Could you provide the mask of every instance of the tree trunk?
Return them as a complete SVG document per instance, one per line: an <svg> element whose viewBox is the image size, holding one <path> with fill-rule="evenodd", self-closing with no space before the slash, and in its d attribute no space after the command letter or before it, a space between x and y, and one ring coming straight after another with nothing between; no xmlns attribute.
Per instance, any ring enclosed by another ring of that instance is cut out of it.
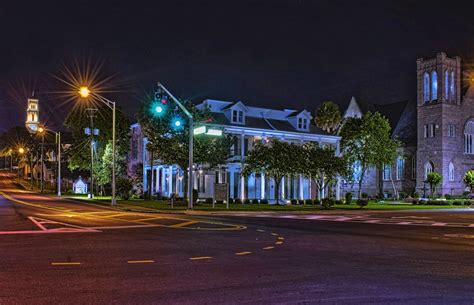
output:
<svg viewBox="0 0 474 305"><path fill-rule="evenodd" d="M365 173L365 168L362 168L361 173L359 180L358 193L358 199L361 199L362 189L362 185Z"/></svg>
<svg viewBox="0 0 474 305"><path fill-rule="evenodd" d="M392 176L390 176L390 179L394 193L395 198L398 200L399 198L399 194L395 186Z"/></svg>
<svg viewBox="0 0 474 305"><path fill-rule="evenodd" d="M275 198L276 196L276 204L279 204L279 191L281 182L281 178L279 179L275 179L275 183L276 187L275 192L276 190Z"/></svg>

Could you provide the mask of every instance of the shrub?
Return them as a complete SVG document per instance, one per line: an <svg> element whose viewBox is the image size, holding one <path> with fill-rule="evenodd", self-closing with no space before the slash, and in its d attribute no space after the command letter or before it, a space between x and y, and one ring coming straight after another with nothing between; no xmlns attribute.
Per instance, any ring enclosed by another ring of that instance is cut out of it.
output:
<svg viewBox="0 0 474 305"><path fill-rule="evenodd" d="M260 204L268 204L268 200L266 199L262 199L261 201L260 199Z"/></svg>
<svg viewBox="0 0 474 305"><path fill-rule="evenodd" d="M451 203L447 201L439 200L428 200L426 204L429 205L435 205L440 206L447 205L451 205Z"/></svg>
<svg viewBox="0 0 474 305"><path fill-rule="evenodd" d="M242 200L240 198L236 198L235 201L236 204L242 204Z"/></svg>
<svg viewBox="0 0 474 305"><path fill-rule="evenodd" d="M463 197L465 198L469 198L471 193L469 191L465 191L464 193L463 191Z"/></svg>
<svg viewBox="0 0 474 305"><path fill-rule="evenodd" d="M449 194L445 194L444 197L445 198L448 200L452 199L452 196Z"/></svg>
<svg viewBox="0 0 474 305"><path fill-rule="evenodd" d="M248 204L246 205L250 204L251 204L251 203L250 199L244 199L244 204Z"/></svg>
<svg viewBox="0 0 474 305"><path fill-rule="evenodd" d="M300 199L299 201L298 199L298 204L300 205L304 205L305 201Z"/></svg>
<svg viewBox="0 0 474 305"><path fill-rule="evenodd" d="M259 200L257 199L253 199L252 202L252 204L259 204Z"/></svg>
<svg viewBox="0 0 474 305"><path fill-rule="evenodd" d="M418 205L419 203L419 201L415 199L415 200L412 201L412 205Z"/></svg>
<svg viewBox="0 0 474 305"><path fill-rule="evenodd" d="M353 195L351 192L347 192L345 195L345 202L346 204L350 204L352 203L352 199Z"/></svg>
<svg viewBox="0 0 474 305"><path fill-rule="evenodd" d="M366 193L362 193L361 196L362 199L368 199L369 197L370 196Z"/></svg>
<svg viewBox="0 0 474 305"><path fill-rule="evenodd" d="M418 192L414 192L413 194L413 198L417 199L420 198L420 194Z"/></svg>
<svg viewBox="0 0 474 305"><path fill-rule="evenodd" d="M328 209L333 206L335 202L334 201L333 199L329 198L325 198L323 199L321 204L324 209Z"/></svg>
<svg viewBox="0 0 474 305"><path fill-rule="evenodd" d="M133 184L131 180L127 178L119 178L117 182L117 192L122 199L127 200L130 198L130 195L133 188Z"/></svg>
<svg viewBox="0 0 474 305"><path fill-rule="evenodd" d="M405 199L407 197L407 193L403 192L399 192L399 198L401 199Z"/></svg>
<svg viewBox="0 0 474 305"><path fill-rule="evenodd" d="M225 202L222 200L216 200L216 204L222 204Z"/></svg>
<svg viewBox="0 0 474 305"><path fill-rule="evenodd" d="M291 199L290 203L291 201L291 205L297 205L298 201L299 200L293 199Z"/></svg>
<svg viewBox="0 0 474 305"><path fill-rule="evenodd" d="M341 200L336 200L335 203L335 205L342 205L345 203Z"/></svg>
<svg viewBox="0 0 474 305"><path fill-rule="evenodd" d="M229 198L229 204L234 204L234 199L233 198Z"/></svg>
<svg viewBox="0 0 474 305"><path fill-rule="evenodd" d="M474 201L470 200L465 200L464 202L464 206L465 204L466 206L474 204Z"/></svg>
<svg viewBox="0 0 474 305"><path fill-rule="evenodd" d="M461 201L455 200L455 202L454 200L452 204L456 206L464 205L463 204L463 202Z"/></svg>
<svg viewBox="0 0 474 305"><path fill-rule="evenodd" d="M194 203L196 202L199 196L199 193L197 189L193 189L193 199Z"/></svg>
<svg viewBox="0 0 474 305"><path fill-rule="evenodd" d="M357 200L357 204L361 209L366 206L368 205L368 199L364 198L366 199L359 199Z"/></svg>
<svg viewBox="0 0 474 305"><path fill-rule="evenodd" d="M313 204L316 205L320 205L321 204L321 200L316 198L316 199L313 200Z"/></svg>
<svg viewBox="0 0 474 305"><path fill-rule="evenodd" d="M204 202L208 204L212 204L213 202L213 198L205 198Z"/></svg>
<svg viewBox="0 0 474 305"><path fill-rule="evenodd" d="M305 205L312 205L313 204L313 200L311 199L306 199L305 201Z"/></svg>

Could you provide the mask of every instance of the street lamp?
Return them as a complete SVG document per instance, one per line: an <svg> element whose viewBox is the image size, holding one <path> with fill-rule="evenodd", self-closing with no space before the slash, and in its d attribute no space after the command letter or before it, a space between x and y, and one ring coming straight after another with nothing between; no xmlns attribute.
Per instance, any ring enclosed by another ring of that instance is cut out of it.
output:
<svg viewBox="0 0 474 305"><path fill-rule="evenodd" d="M41 162L41 169L40 173L41 177L40 182L40 192L42 193L44 190L44 161L43 157L44 151L44 135L45 131L44 127L40 126L37 131L40 136L41 134L41 154L40 158Z"/></svg>
<svg viewBox="0 0 474 305"><path fill-rule="evenodd" d="M107 99L104 97L96 93L91 91L87 86L81 86L78 91L79 95L83 98L87 98L92 95L95 98L103 103L112 110L112 196L111 205L116 205L116 180L115 176L116 160L115 152L116 132L116 103Z"/></svg>
<svg viewBox="0 0 474 305"><path fill-rule="evenodd" d="M43 177L44 179L43 172L43 151L44 135L47 131L48 132L55 134L56 140L57 145L58 143L57 152L57 163L58 161L57 170L57 196L60 197L61 195L61 188L62 184L61 177L61 134L60 132L56 132L45 128L41 126L41 127L38 128L38 133L42 135L41 156L41 191L43 191Z"/></svg>

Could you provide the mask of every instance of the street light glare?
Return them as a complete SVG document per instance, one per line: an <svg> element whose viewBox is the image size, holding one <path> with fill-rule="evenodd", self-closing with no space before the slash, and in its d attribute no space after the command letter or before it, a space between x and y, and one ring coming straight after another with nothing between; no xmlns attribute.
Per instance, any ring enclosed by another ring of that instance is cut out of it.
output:
<svg viewBox="0 0 474 305"><path fill-rule="evenodd" d="M43 127L39 127L38 129L38 133L43 133L44 132L44 128Z"/></svg>
<svg viewBox="0 0 474 305"><path fill-rule="evenodd" d="M163 107L161 106L157 106L156 105L155 110L157 113L162 113L163 111Z"/></svg>
<svg viewBox="0 0 474 305"><path fill-rule="evenodd" d="M88 87L84 86L80 87L80 88L78 92L79 93L81 97L86 98L90 95L90 91Z"/></svg>
<svg viewBox="0 0 474 305"><path fill-rule="evenodd" d="M19 148L18 150L20 154L23 154L24 152L24 148Z"/></svg>

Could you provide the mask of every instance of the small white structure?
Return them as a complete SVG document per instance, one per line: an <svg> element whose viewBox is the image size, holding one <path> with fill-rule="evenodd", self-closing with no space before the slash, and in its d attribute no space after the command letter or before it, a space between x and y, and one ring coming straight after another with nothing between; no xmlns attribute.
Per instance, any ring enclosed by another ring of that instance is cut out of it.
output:
<svg viewBox="0 0 474 305"><path fill-rule="evenodd" d="M82 179L82 177L79 177L73 184L73 192L76 194L86 194L87 192L87 185Z"/></svg>

